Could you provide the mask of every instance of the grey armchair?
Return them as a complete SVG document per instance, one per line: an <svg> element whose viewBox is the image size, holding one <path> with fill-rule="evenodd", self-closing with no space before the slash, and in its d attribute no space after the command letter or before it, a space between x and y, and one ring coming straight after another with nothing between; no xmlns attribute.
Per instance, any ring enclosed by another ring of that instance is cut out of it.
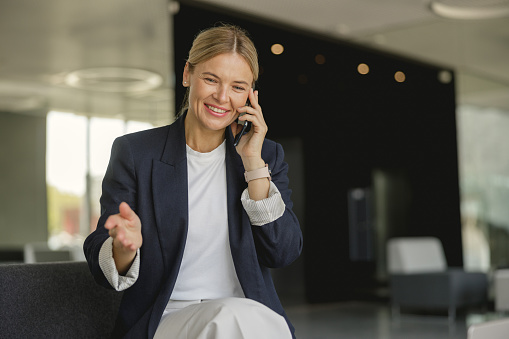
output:
<svg viewBox="0 0 509 339"><path fill-rule="evenodd" d="M505 318L503 319L493 320L482 323L471 325L468 330L467 335L467 339L507 339L509 331L509 318Z"/></svg>
<svg viewBox="0 0 509 339"><path fill-rule="evenodd" d="M454 322L458 308L474 305L482 305L487 301L488 281L486 273L477 272L466 272L460 268L448 268L441 243L438 238L426 237L420 238L394 238L389 240L387 246L388 271L390 276L390 292L393 315L398 316L402 307L418 309L443 309L448 311L449 322Z"/></svg>

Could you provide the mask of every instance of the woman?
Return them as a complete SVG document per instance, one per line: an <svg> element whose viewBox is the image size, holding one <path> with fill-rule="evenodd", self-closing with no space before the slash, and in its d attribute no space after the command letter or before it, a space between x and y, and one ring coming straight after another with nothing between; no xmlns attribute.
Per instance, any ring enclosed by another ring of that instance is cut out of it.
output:
<svg viewBox="0 0 509 339"><path fill-rule="evenodd" d="M258 91L252 91L258 76L257 54L252 42L240 28L226 25L202 31L195 39L183 72L183 85L187 90L183 112L172 125L119 137L113 144L110 162L104 178L101 201L102 213L97 229L85 240L84 250L92 273L99 284L124 292L113 336L131 338L290 338L294 331L283 310L274 288L269 269L287 266L301 254L302 236L297 219L293 213L287 174L288 166L283 160L282 146L264 138L267 128L258 99ZM234 137L242 126L236 123L237 118L253 123L251 130L243 136L237 146L233 146Z"/></svg>

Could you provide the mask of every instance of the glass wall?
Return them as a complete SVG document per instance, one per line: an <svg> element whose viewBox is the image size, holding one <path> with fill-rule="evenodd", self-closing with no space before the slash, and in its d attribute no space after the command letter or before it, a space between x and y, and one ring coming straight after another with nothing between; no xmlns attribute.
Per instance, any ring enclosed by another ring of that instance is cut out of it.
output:
<svg viewBox="0 0 509 339"><path fill-rule="evenodd" d="M509 143L509 112L499 109L463 105L458 108L458 126L459 162L461 197L462 231L464 250L464 264L467 269L480 269L486 271L497 268L509 266L509 155L506 150Z"/></svg>

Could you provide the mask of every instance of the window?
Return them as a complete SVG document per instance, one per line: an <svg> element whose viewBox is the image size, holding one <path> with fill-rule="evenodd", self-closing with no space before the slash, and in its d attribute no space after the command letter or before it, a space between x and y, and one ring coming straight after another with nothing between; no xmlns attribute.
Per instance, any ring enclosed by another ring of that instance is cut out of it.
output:
<svg viewBox="0 0 509 339"><path fill-rule="evenodd" d="M463 105L458 108L458 145L460 181L463 247L464 253L464 264L467 269L480 269L487 272L490 268L509 266L509 210L506 205L509 200L509 154L503 150L509 145L509 112L497 109Z"/></svg>
<svg viewBox="0 0 509 339"><path fill-rule="evenodd" d="M48 224L50 237L49 241L50 247L55 248L63 246L80 246L86 236L96 227L100 212L99 200L101 193L101 185L108 163L112 144L114 139L121 135L154 127L150 123L101 118L90 118L69 113L51 111L47 118L47 177L48 199Z"/></svg>

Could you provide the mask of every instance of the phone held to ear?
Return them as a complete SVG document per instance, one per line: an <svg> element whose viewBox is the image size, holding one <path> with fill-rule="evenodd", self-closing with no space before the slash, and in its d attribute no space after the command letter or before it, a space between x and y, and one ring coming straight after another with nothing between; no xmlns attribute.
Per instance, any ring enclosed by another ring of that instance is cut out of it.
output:
<svg viewBox="0 0 509 339"><path fill-rule="evenodd" d="M248 133L250 131L252 123L249 121L239 121L237 118L237 124L242 124L242 128L240 132L235 136L234 143L234 147L236 147L239 143L243 135ZM247 113L241 113L239 116L239 117L245 114Z"/></svg>
<svg viewBox="0 0 509 339"><path fill-rule="evenodd" d="M240 132L235 136L234 143L234 147L235 147L239 144L241 137L249 132L251 128L252 123L248 121L239 121L239 119L236 120L237 124L241 124L242 126L242 128ZM248 100L246 104L246 106L251 106L249 100ZM242 115L248 114L244 112L239 115L239 117L244 116Z"/></svg>

